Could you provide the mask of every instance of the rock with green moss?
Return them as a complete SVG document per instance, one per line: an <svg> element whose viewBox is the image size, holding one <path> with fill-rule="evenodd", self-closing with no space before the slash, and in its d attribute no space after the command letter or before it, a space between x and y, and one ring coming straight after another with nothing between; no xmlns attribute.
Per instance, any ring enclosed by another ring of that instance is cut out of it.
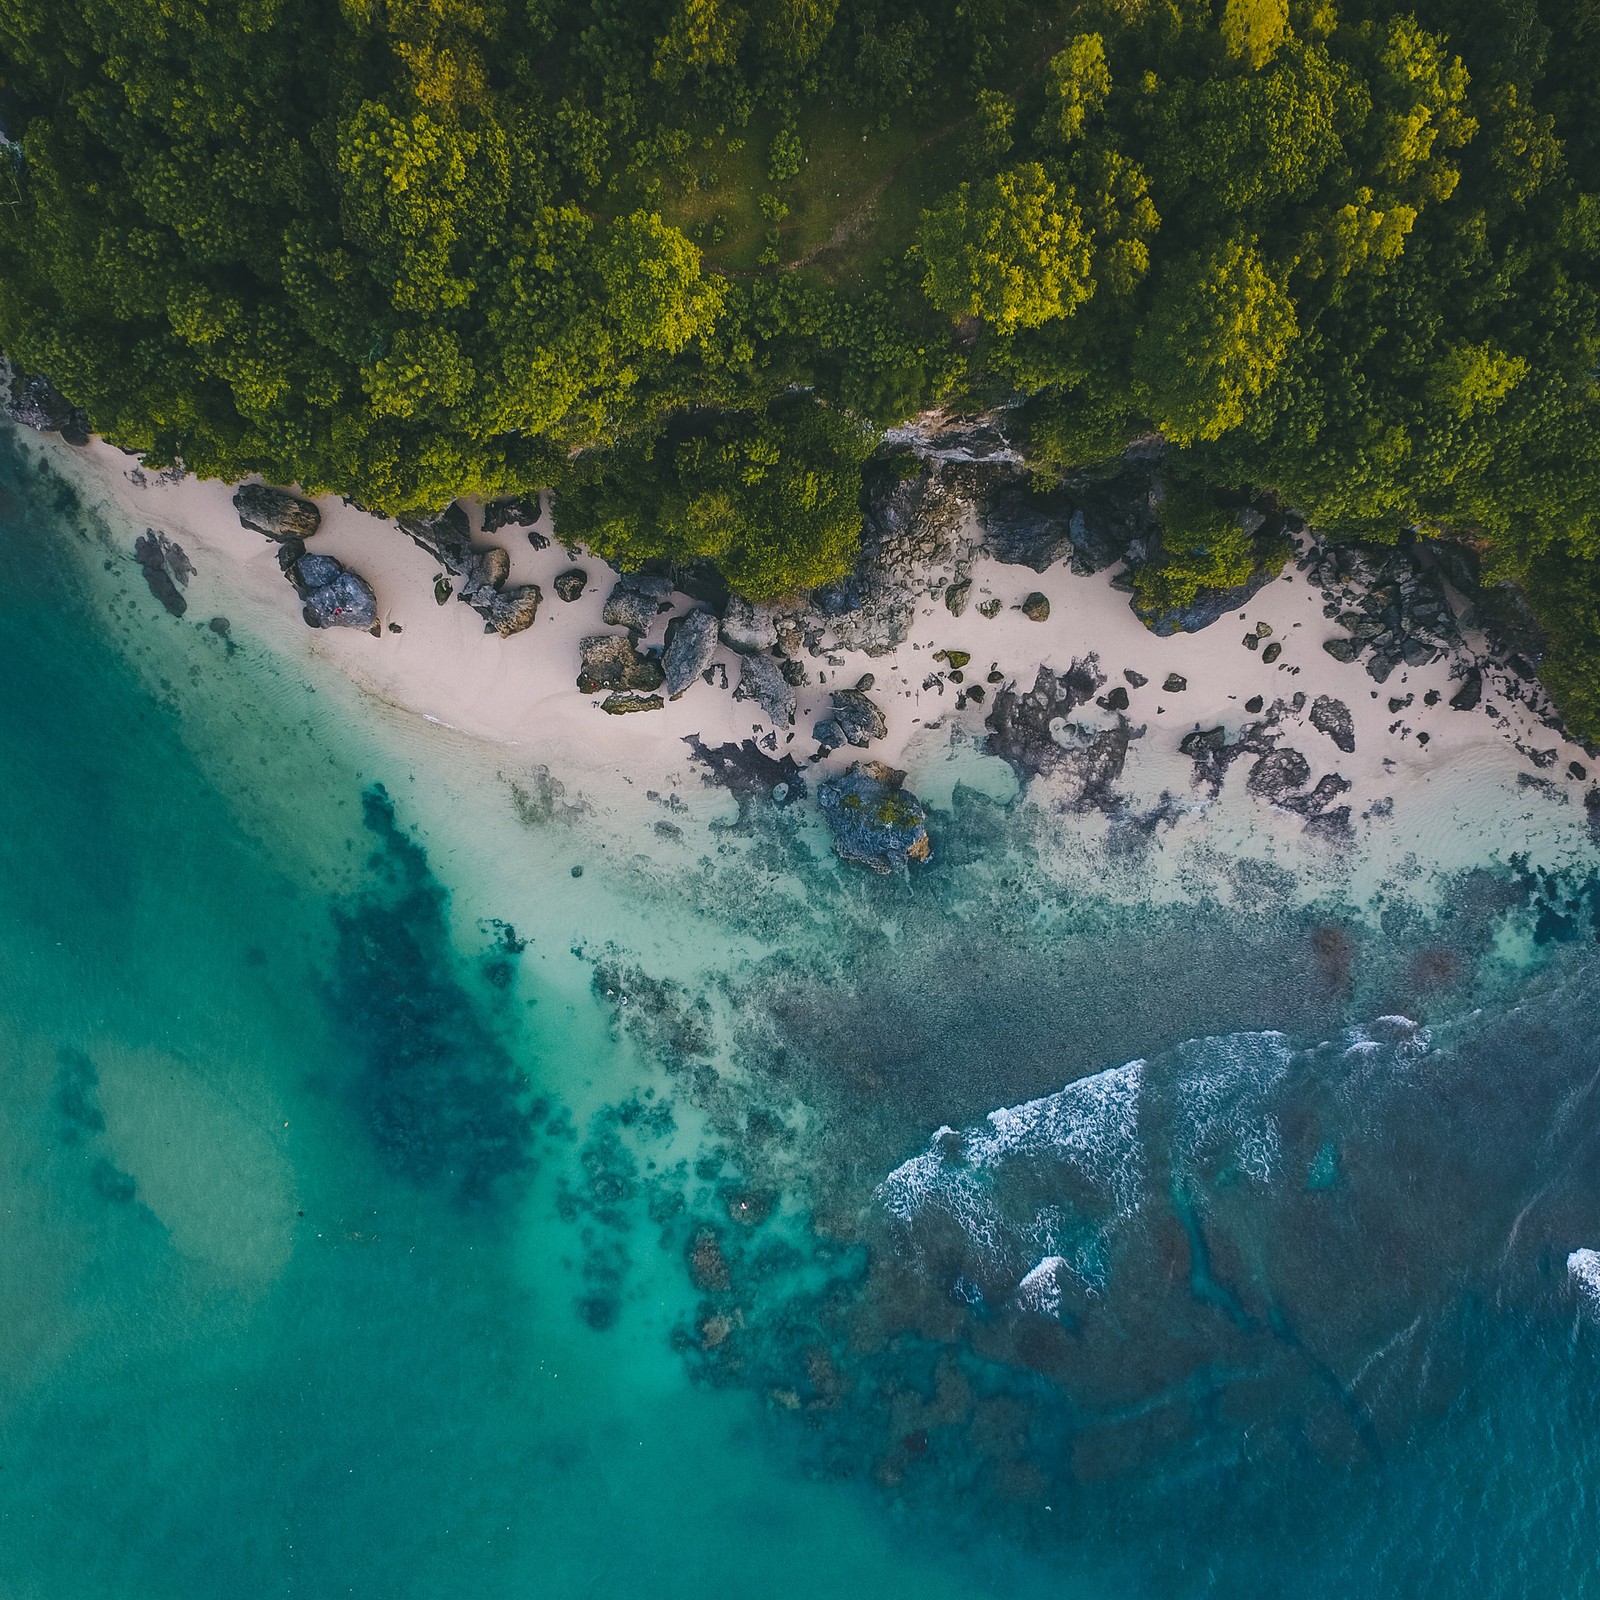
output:
<svg viewBox="0 0 1600 1600"><path fill-rule="evenodd" d="M931 844L926 825L926 810L914 796L902 788L904 774L879 762L857 762L842 775L825 781L818 789L818 802L833 834L835 852L844 860L883 875L907 871L911 862L927 863L931 857Z"/></svg>

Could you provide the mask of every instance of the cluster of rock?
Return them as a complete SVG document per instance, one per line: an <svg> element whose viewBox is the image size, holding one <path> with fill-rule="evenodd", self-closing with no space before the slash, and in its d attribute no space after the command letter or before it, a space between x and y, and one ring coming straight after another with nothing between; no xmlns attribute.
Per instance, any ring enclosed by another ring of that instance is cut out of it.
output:
<svg viewBox="0 0 1600 1600"><path fill-rule="evenodd" d="M187 612L187 601L183 592L195 570L185 551L163 533L153 529L148 529L135 542L134 555L151 593L172 616L181 617Z"/></svg>
<svg viewBox="0 0 1600 1600"><path fill-rule="evenodd" d="M0 415L9 421L42 433L58 433L66 443L81 447L88 444L91 436L90 424L86 414L69 403L48 379L41 376L26 377L16 372L4 358L0 358Z"/></svg>
<svg viewBox="0 0 1600 1600"><path fill-rule="evenodd" d="M1009 762L1021 782L1041 776L1059 780L1063 803L1073 809L1117 810L1118 802L1113 786L1123 773L1131 741L1144 736L1144 727L1135 728L1122 711L1129 705L1126 690L1119 686L1096 702L1115 713L1111 725L1096 726L1074 720L1072 713L1096 700L1106 680L1097 657L1091 654L1058 674L1040 665L1031 689L1011 683L998 691L987 720L989 753Z"/></svg>
<svg viewBox="0 0 1600 1600"><path fill-rule="evenodd" d="M538 585L506 586L510 571L510 554L498 545L482 549L474 545L466 512L456 503L439 513L425 517L401 517L398 522L403 531L458 581L457 598L471 606L484 620L484 631L508 637L532 626L543 597ZM442 603L450 597L448 583L436 587L436 596Z"/></svg>
<svg viewBox="0 0 1600 1600"><path fill-rule="evenodd" d="M313 503L274 486L252 484L239 487L232 500L242 526L260 533L278 544L277 560L281 570L294 587L302 603L302 617L313 628L355 627L377 634L381 632L376 596L368 582L331 555L307 552L306 541L316 535L321 525L321 513Z"/></svg>
<svg viewBox="0 0 1600 1600"><path fill-rule="evenodd" d="M1437 570L1422 559L1420 547L1380 547L1352 543L1312 546L1300 564L1308 577L1326 595L1324 613L1345 631L1324 642L1324 649L1337 660L1351 663L1364 657L1367 673L1381 684L1400 666L1423 667L1461 648L1459 625Z"/></svg>
<svg viewBox="0 0 1600 1600"><path fill-rule="evenodd" d="M1330 771L1311 784L1312 764L1302 752L1282 744L1284 718L1304 713L1308 696L1298 692L1290 702L1277 701L1262 719L1246 724L1231 742L1222 726L1194 730L1183 738L1178 748L1194 762L1194 783L1216 798L1231 767L1242 758L1251 758L1245 785L1251 796L1303 818L1308 831L1330 835L1346 833L1350 824L1350 806L1334 803L1353 786L1342 775ZM1320 697L1311 714L1312 725L1324 732L1346 753L1354 750L1353 725L1347 706L1328 697Z"/></svg>

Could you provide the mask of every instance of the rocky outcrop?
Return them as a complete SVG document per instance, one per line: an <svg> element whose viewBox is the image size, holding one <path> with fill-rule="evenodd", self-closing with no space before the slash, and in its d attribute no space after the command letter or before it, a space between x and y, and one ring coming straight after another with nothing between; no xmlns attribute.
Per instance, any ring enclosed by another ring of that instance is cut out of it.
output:
<svg viewBox="0 0 1600 1600"><path fill-rule="evenodd" d="M135 542L134 555L151 593L171 615L181 617L187 612L187 602L182 592L195 570L183 549L157 530L148 529Z"/></svg>
<svg viewBox="0 0 1600 1600"><path fill-rule="evenodd" d="M1327 773L1308 789L1312 766L1303 753L1282 744L1284 716L1304 710L1305 696L1297 695L1291 705L1279 700L1263 719L1243 726L1237 739L1229 742L1224 728L1195 729L1180 741L1179 749L1195 763L1194 782L1216 798L1233 763L1247 757L1253 758L1246 777L1247 791L1256 799L1304 817L1307 830L1327 836L1341 835L1349 826L1350 808L1331 803L1351 788L1350 782L1337 773Z"/></svg>
<svg viewBox="0 0 1600 1600"><path fill-rule="evenodd" d="M282 489L262 484L243 485L233 496L233 503L243 526L278 542L294 539L305 540L314 536L320 528L321 514L315 505Z"/></svg>
<svg viewBox="0 0 1600 1600"><path fill-rule="evenodd" d="M706 745L694 734L685 739L695 759L706 767L705 783L722 785L738 800L742 818L751 802L757 799L769 799L778 806L784 806L803 796L806 791L805 780L792 756L773 757L762 751L753 739L712 747Z"/></svg>
<svg viewBox="0 0 1600 1600"><path fill-rule="evenodd" d="M539 585L516 585L498 592L491 590L486 594L481 591L473 603L474 607L485 620L485 631L493 631L504 638L525 630L533 624L543 597Z"/></svg>
<svg viewBox="0 0 1600 1600"><path fill-rule="evenodd" d="M485 620L485 629L506 638L531 626L543 597L536 584L504 589L510 573L510 556L502 547L474 548L467 516L459 504L454 504L432 517L400 517L398 526L460 582L456 597L473 607Z"/></svg>
<svg viewBox="0 0 1600 1600"><path fill-rule="evenodd" d="M880 707L860 689L845 689L831 694L832 715L816 724L812 734L820 744L834 748L847 744L864 749L872 740L885 738L888 728L886 716Z"/></svg>
<svg viewBox="0 0 1600 1600"><path fill-rule="evenodd" d="M643 573L626 573L621 575L608 596L603 609L602 618L607 625L626 627L633 633L641 635L648 632L661 612L671 609L670 598L673 586L669 576Z"/></svg>
<svg viewBox="0 0 1600 1600"><path fill-rule="evenodd" d="M783 729L792 725L796 709L796 696L793 688L786 680L779 664L769 655L747 655L742 658L739 684L735 692L735 699L755 699L774 728Z"/></svg>
<svg viewBox="0 0 1600 1600"><path fill-rule="evenodd" d="M1314 547L1302 563L1308 580L1320 587L1326 598L1324 614L1337 622L1343 633L1324 642L1324 648L1337 659L1356 662L1365 654L1367 673L1381 684L1400 666L1426 666L1461 646L1461 635L1438 572L1424 565L1418 546L1387 547L1350 543Z"/></svg>
<svg viewBox="0 0 1600 1600"><path fill-rule="evenodd" d="M1070 714L1093 700L1106 681L1097 658L1091 655L1059 675L1041 666L1031 689L1023 691L1012 683L997 691L987 722L987 751L1009 762L1021 782L1043 776L1059 782L1065 804L1078 809L1117 810L1119 803L1112 787L1122 774L1131 742L1142 735L1119 713L1111 725L1098 727L1073 722Z"/></svg>
<svg viewBox="0 0 1600 1600"><path fill-rule="evenodd" d="M709 669L718 646L719 632L718 618L710 611L701 607L669 622L662 662L668 699L675 700L682 696L702 673Z"/></svg>
<svg viewBox="0 0 1600 1600"><path fill-rule="evenodd" d="M1340 750L1347 754L1354 753L1355 745L1353 718L1349 708L1342 700L1323 695L1316 698L1312 705L1309 718L1312 726L1329 737Z"/></svg>
<svg viewBox="0 0 1600 1600"><path fill-rule="evenodd" d="M482 530L486 535L508 527L531 528L538 521L540 513L540 498L536 493L520 497L497 500L484 504L482 519Z"/></svg>
<svg viewBox="0 0 1600 1600"><path fill-rule="evenodd" d="M41 376L23 377L12 370L7 362L0 361L0 417L42 433L59 433L67 443L82 447L90 441L90 425L86 415L68 402L48 379Z"/></svg>
<svg viewBox="0 0 1600 1600"><path fill-rule="evenodd" d="M736 594L727 599L720 625L720 638L729 648L742 654L762 652L773 648L777 641L777 611L774 607L752 602Z"/></svg>
<svg viewBox="0 0 1600 1600"><path fill-rule="evenodd" d="M883 875L907 871L911 862L927 863L932 856L925 809L914 796L902 788L904 774L876 762L852 764L846 773L825 781L818 789L819 805L832 833L835 851L844 860Z"/></svg>
<svg viewBox="0 0 1600 1600"><path fill-rule="evenodd" d="M579 692L589 695L609 691L627 690L652 691L660 687L665 678L658 662L638 653L627 635L598 635L584 638L580 645L580 671L576 682Z"/></svg>
<svg viewBox="0 0 1600 1600"><path fill-rule="evenodd" d="M1158 528L1152 500L1153 478L1150 462L1129 457L1108 477L1078 477L1059 487L1042 489L1026 470L1011 469L990 475L979 504L985 547L1001 563L1025 565L1040 573L1064 559L1078 575L1092 575L1143 549L1152 541Z"/></svg>
<svg viewBox="0 0 1600 1600"><path fill-rule="evenodd" d="M364 579L346 569L336 558L318 553L299 555L285 571L302 600L302 615L308 626L316 628L353 627L375 632L379 622L376 595ZM284 541L284 551L291 551L296 542Z"/></svg>

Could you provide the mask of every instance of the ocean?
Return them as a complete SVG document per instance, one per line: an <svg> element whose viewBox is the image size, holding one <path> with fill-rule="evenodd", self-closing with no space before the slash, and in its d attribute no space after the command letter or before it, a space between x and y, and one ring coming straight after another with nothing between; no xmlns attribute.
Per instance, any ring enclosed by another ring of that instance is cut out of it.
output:
<svg viewBox="0 0 1600 1600"><path fill-rule="evenodd" d="M304 1597L1053 1596L1585 1596L1598 1593L1600 1250L1600 853L1518 850L1514 829L1477 863L1353 893L1348 876L1216 850L1176 888L1148 834L1086 831L996 784L954 783L938 798L936 865L908 880L870 878L833 860L809 800L613 782L472 743L362 695L293 630L202 571L179 618L154 601L131 554L139 533L51 470L37 441L0 434L0 1369L0 1594L11 1600Z"/></svg>

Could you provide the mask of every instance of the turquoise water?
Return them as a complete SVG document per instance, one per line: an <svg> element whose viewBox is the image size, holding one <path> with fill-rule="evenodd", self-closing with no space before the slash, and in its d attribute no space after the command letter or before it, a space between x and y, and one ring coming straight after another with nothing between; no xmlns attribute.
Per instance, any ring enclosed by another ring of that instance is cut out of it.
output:
<svg viewBox="0 0 1600 1600"><path fill-rule="evenodd" d="M1297 903L1258 868L1218 869L1228 903L1140 901L1140 856L1124 848L1074 887L1040 870L1027 811L962 789L940 818L941 865L907 886L864 880L829 861L805 807L736 809L714 792L645 800L624 817L586 803L581 778L472 751L370 704L198 573L182 620L154 605L129 555L136 530L103 519L8 439L0 444L0 1061L0 1594L10 1597L890 1595L1593 1595L1600 1328L1566 1258L1600 1241L1593 861L1488 865L1416 907Z"/></svg>

